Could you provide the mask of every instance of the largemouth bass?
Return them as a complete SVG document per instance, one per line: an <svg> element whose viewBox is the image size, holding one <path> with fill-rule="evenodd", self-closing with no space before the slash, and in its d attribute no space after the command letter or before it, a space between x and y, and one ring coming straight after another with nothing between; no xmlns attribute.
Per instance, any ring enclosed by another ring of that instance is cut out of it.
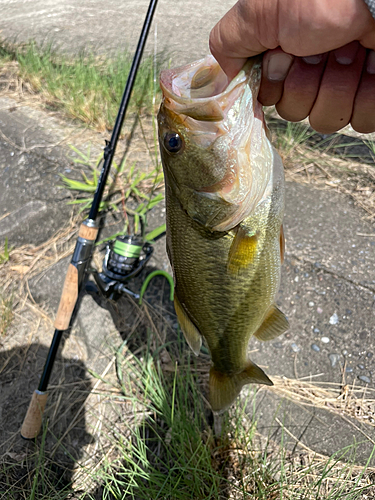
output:
<svg viewBox="0 0 375 500"><path fill-rule="evenodd" d="M280 271L284 250L282 223L284 207L284 177L281 159L269 141L262 109L257 100L260 78L260 59L253 59L248 61L241 72L230 82L214 58L210 57L180 68L163 71L160 80L163 96L158 118L160 148L166 184L167 249L175 280L175 308L181 328L190 347L198 356L204 336L210 351L213 364L210 371L210 403L214 411L222 411L231 405L246 383L273 385L267 374L248 358L248 342L253 335L262 341L273 339L288 329L287 319L274 303L280 280Z"/></svg>

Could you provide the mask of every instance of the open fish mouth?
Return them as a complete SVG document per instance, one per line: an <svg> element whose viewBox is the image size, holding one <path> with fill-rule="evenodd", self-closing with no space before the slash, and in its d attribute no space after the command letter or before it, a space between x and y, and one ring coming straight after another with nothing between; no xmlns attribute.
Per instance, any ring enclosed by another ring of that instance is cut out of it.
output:
<svg viewBox="0 0 375 500"><path fill-rule="evenodd" d="M206 98L215 96L223 92L227 87L229 83L227 76L212 55L193 63L176 69L163 71L161 75L161 83L165 90L169 90L174 96L189 99Z"/></svg>
<svg viewBox="0 0 375 500"><path fill-rule="evenodd" d="M212 55L210 55L194 63L177 68L163 71L160 77L160 83L163 94L165 107L178 114L182 114L199 121L217 122L226 119L230 110L241 95L249 81L250 72L253 80L254 73L260 74L260 71L251 71L252 68L259 64L258 60L250 60L234 79L229 82L226 75ZM258 117L262 117L261 105L254 99L254 108L258 108L256 113Z"/></svg>
<svg viewBox="0 0 375 500"><path fill-rule="evenodd" d="M266 137L266 130L262 108L257 98L261 75L259 58L249 59L235 78L230 81L212 55L188 65L161 72L160 85L163 92L163 99L158 117L161 148L166 168L180 193L179 201L190 216L212 231L229 231L247 217L262 197L269 181L273 157L272 148Z"/></svg>

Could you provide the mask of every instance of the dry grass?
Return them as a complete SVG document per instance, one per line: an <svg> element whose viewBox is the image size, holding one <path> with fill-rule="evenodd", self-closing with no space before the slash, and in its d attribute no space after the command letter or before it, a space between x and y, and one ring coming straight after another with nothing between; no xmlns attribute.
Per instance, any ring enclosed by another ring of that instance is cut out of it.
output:
<svg viewBox="0 0 375 500"><path fill-rule="evenodd" d="M2 341L2 337L4 337L13 319L14 314L13 311L13 297L8 295L0 294L0 341Z"/></svg>
<svg viewBox="0 0 375 500"><path fill-rule="evenodd" d="M332 190L350 196L358 207L364 210L367 219L371 221L375 220L375 166L374 139L369 139L348 136L337 133L325 138L315 132L305 123L288 123L279 119L275 119L275 114L271 112L270 125L274 139L274 143L282 156L287 180L312 185L317 189Z"/></svg>
<svg viewBox="0 0 375 500"><path fill-rule="evenodd" d="M352 385L312 381L294 379L290 379L275 376L273 379L275 385L268 390L280 396L309 407L321 408L340 416L352 418L369 425L369 433L374 431L370 429L375 427L375 389L368 387L355 387L355 380ZM375 445L375 441L369 437L368 439Z"/></svg>

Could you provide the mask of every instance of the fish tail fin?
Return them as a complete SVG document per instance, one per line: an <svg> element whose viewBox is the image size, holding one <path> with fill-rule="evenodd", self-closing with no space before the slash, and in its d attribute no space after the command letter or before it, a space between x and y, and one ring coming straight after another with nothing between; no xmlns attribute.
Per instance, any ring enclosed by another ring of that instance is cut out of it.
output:
<svg viewBox="0 0 375 500"><path fill-rule="evenodd" d="M209 384L210 395L209 397L212 410L216 412L221 412L228 408L234 401L241 391L242 387L247 384L252 383L264 384L270 386L274 384L272 382L268 377L256 364L249 360L245 369L239 373L232 375L223 373L213 367L210 369Z"/></svg>

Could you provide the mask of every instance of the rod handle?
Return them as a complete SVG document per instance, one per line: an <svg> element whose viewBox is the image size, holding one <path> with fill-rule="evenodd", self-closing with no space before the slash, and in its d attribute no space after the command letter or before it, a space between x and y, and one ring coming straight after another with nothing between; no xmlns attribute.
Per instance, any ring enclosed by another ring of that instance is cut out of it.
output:
<svg viewBox="0 0 375 500"><path fill-rule="evenodd" d="M68 329L70 321L78 296L78 269L72 264L70 264L67 272L59 305L55 321L53 326L58 330L64 330Z"/></svg>
<svg viewBox="0 0 375 500"><path fill-rule="evenodd" d="M85 222L81 224L79 231L79 237L95 242L98 232L98 227L94 226L89 226L85 224Z"/></svg>
<svg viewBox="0 0 375 500"><path fill-rule="evenodd" d="M34 392L21 428L21 437L25 439L34 439L39 433L41 428L43 415L46 404L48 393L35 390Z"/></svg>

